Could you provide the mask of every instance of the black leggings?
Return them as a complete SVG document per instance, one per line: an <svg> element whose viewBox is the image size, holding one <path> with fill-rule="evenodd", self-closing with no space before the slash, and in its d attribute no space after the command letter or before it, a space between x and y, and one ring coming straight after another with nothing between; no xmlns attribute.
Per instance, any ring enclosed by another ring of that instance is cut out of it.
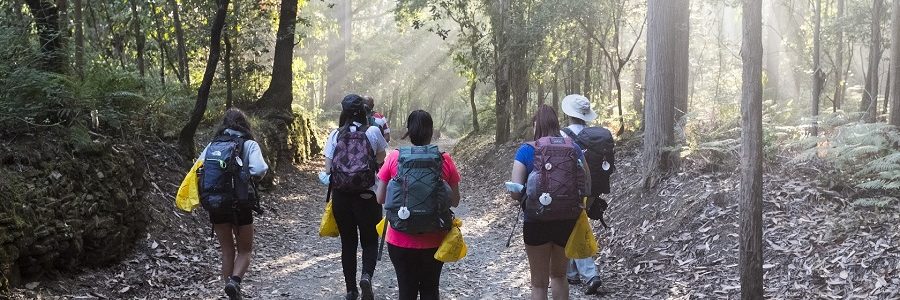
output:
<svg viewBox="0 0 900 300"><path fill-rule="evenodd" d="M375 227L382 217L382 207L377 202L373 192L355 193L349 193L337 191L333 191L332 204L333 213L339 230L342 248L341 259L346 286L348 292L357 291L356 279L357 263L357 248L360 243L362 247L363 273L372 275L375 271L378 248L378 237ZM363 196L372 196L366 200Z"/></svg>
<svg viewBox="0 0 900 300"><path fill-rule="evenodd" d="M398 282L399 294L398 300L413 300L417 299L417 295L421 295L421 300L439 300L439 282L443 263L433 258L438 248L426 249L417 249L403 248L388 244L389 255L394 266Z"/></svg>

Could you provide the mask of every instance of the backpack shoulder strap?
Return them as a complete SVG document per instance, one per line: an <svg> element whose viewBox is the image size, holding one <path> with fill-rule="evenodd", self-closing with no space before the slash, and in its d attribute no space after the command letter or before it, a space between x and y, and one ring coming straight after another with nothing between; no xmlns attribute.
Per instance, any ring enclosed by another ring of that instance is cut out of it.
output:
<svg viewBox="0 0 900 300"><path fill-rule="evenodd" d="M582 147L584 146L582 142L579 138L570 128L566 127L565 127L561 130L580 147Z"/></svg>

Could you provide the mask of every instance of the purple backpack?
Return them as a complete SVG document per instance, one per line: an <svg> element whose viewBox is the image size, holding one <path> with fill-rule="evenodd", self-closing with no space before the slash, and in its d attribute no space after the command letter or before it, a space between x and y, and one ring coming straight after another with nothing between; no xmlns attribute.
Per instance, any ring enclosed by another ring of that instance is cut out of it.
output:
<svg viewBox="0 0 900 300"><path fill-rule="evenodd" d="M541 221L570 220L576 219L584 208L583 198L587 193L585 189L585 171L579 163L579 154L572 139L561 137L544 137L537 140L533 145L535 147L533 167L533 171L529 174L526 185L526 198L524 207L526 219Z"/></svg>
<svg viewBox="0 0 900 300"><path fill-rule="evenodd" d="M376 169L375 154L366 133L368 126L362 126L353 131L348 127L340 129L337 135L337 140L332 161L331 184L333 189L341 191L363 191L368 189L375 184Z"/></svg>

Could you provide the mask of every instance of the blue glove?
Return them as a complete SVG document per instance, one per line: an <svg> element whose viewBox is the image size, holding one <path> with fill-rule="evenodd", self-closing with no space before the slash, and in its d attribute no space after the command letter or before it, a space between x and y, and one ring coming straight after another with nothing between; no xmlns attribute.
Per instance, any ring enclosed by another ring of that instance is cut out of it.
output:
<svg viewBox="0 0 900 300"><path fill-rule="evenodd" d="M319 173L319 179L322 184L328 186L330 182L330 174L327 174L323 171Z"/></svg>

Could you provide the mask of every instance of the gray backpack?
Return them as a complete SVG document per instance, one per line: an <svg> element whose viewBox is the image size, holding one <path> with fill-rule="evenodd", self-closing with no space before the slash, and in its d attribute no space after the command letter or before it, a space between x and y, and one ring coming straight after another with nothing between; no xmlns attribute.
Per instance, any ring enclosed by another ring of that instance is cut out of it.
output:
<svg viewBox="0 0 900 300"><path fill-rule="evenodd" d="M450 186L442 179L443 161L443 155L435 145L405 147L399 148L398 169L397 176L391 179L387 186L387 197L384 207L387 212L387 219L395 230L415 234L449 230L453 220L453 214L450 208Z"/></svg>

